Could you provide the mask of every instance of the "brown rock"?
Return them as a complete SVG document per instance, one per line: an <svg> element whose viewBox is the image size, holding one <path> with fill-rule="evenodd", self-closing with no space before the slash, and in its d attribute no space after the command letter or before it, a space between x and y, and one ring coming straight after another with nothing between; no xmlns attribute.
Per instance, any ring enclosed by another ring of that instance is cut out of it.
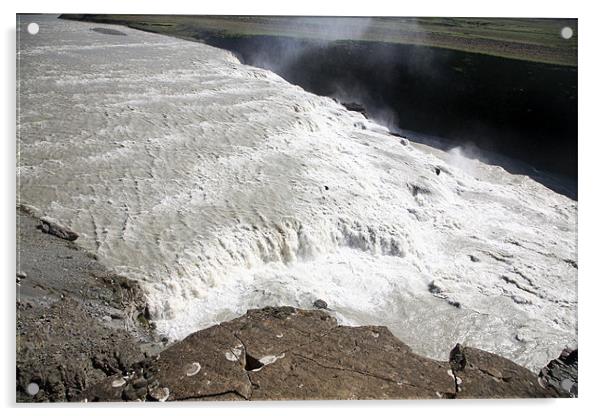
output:
<svg viewBox="0 0 602 416"><path fill-rule="evenodd" d="M226 392L231 392L246 398L250 396L251 386L239 357L235 354L237 350L242 351L242 346L239 340L226 328L218 325L193 334L162 352L160 356L150 368L149 373L156 377L161 387L165 387L169 389L168 401L177 400L193 400L222 394ZM200 364L200 370L194 376L188 376L187 371L192 361Z"/></svg>
<svg viewBox="0 0 602 416"><path fill-rule="evenodd" d="M155 401L163 402L167 401L168 398L170 393L168 388L164 387L157 387L150 390L149 395L150 399L154 400Z"/></svg>
<svg viewBox="0 0 602 416"><path fill-rule="evenodd" d="M123 395L127 388L127 383L122 383L123 378L120 374L108 377L103 381L94 385L86 391L85 396L81 399L84 401L96 402L100 401L104 402L121 401L123 400Z"/></svg>
<svg viewBox="0 0 602 416"><path fill-rule="evenodd" d="M276 355L307 343L318 339L337 326L336 319L323 312L315 310L301 310L290 307L272 308L268 307L260 310L249 310L246 315L228 322L220 324L225 328L229 329L236 338L244 345L246 354L258 360L265 356Z"/></svg>
<svg viewBox="0 0 602 416"><path fill-rule="evenodd" d="M257 386L253 393L253 399L281 399L288 400L311 399L418 399L447 397L454 393L454 384L447 372L449 368L448 364L416 356L408 347L393 336L386 327L335 327L317 340L277 354L275 362L249 374L252 383Z"/></svg>
<svg viewBox="0 0 602 416"><path fill-rule="evenodd" d="M393 336L387 328L374 326L358 327L337 326L336 320L323 310L301 310L290 307L270 308L251 310L244 316L198 332L169 347L158 356L137 364L135 368L144 368L144 376L149 382L148 400L260 400L341 399L393 399L555 397L556 390L541 388L534 373L506 359L475 349L457 345L450 354L450 362L441 362L414 354L409 347ZM113 379L109 378L83 394L86 398L103 400L101 393L106 392L108 401L120 396L116 390L121 389L126 400L135 398L126 386L110 387Z"/></svg>
<svg viewBox="0 0 602 416"><path fill-rule="evenodd" d="M540 384L536 375L527 369L518 365L507 359L475 348L463 347L458 344L450 354L450 363L456 383L457 398L535 398L558 397L557 392L550 388L543 388Z"/></svg>

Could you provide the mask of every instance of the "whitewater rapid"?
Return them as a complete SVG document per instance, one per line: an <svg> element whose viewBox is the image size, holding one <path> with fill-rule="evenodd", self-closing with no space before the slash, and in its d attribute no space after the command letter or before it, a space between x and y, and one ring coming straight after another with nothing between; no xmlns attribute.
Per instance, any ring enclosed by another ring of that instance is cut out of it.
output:
<svg viewBox="0 0 602 416"><path fill-rule="evenodd" d="M109 35L89 29L112 26L59 20L54 16L21 16L18 26L18 200L70 226L82 236L77 241L115 271L141 281L157 330L174 340L258 306L287 305L309 308L317 298L325 300L342 324L383 324L416 352L444 360L456 341L497 353L536 371L577 340L577 203L529 179L454 153L439 152L391 135L388 130L326 98L310 94L266 70L242 65L231 53L205 45L119 27L126 36ZM33 37L25 29L30 20L40 24L40 32Z"/></svg>

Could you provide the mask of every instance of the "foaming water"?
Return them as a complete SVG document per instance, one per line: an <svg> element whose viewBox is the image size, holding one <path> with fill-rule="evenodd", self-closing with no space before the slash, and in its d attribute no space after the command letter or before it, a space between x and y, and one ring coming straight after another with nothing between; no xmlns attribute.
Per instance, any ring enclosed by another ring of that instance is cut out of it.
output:
<svg viewBox="0 0 602 416"><path fill-rule="evenodd" d="M528 179L475 160L468 171L452 156L402 142L383 128L327 98L310 94L267 71L240 64L230 53L207 46L120 27L127 36L112 36L89 30L98 26L47 17L27 16L19 24L19 198L67 224L82 235L78 241L116 271L140 280L146 292L149 308L160 332L175 338L245 312L248 308L284 304L308 308L317 297L325 300L343 324L384 324L417 352L442 359L457 341L484 348L536 369L576 340L576 203ZM24 28L33 20L40 24L40 34L29 37Z"/></svg>

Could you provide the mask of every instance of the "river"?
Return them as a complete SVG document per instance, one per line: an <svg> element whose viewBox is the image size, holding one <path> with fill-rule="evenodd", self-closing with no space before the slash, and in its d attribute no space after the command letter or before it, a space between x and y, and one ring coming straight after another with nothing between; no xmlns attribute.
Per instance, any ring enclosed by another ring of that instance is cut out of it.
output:
<svg viewBox="0 0 602 416"><path fill-rule="evenodd" d="M341 323L385 325L416 352L442 360L457 341L497 353L536 371L577 339L577 202L550 190L529 178L466 157L461 148L445 152L398 138L379 125L327 98L310 94L269 71L241 64L230 52L200 44L121 27L61 20L52 15L21 16L18 25L18 199L76 230L81 236L78 242L115 271L141 281L157 330L174 340L257 307L285 304L310 309L316 299L324 299ZM39 33L31 36L25 28L32 20L39 24ZM126 36L90 29L113 28Z"/></svg>

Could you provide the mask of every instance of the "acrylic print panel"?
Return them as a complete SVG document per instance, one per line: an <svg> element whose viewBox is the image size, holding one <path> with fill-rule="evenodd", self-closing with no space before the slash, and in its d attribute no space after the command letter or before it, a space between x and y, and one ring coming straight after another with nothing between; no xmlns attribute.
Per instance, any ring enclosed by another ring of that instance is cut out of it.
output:
<svg viewBox="0 0 602 416"><path fill-rule="evenodd" d="M17 399L21 402L66 401L297 400L575 397L577 393L577 23L576 19L260 17L160 15L17 15Z"/></svg>

